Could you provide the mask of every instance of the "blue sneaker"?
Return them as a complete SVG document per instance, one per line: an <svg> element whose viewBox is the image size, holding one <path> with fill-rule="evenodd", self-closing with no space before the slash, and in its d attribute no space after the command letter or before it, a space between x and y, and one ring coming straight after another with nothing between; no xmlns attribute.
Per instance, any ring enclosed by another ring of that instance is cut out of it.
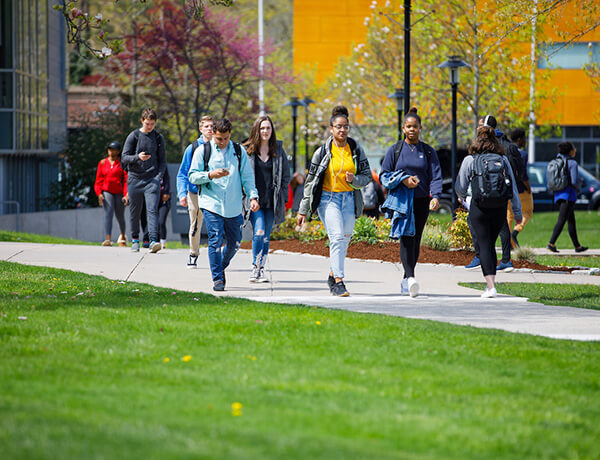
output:
<svg viewBox="0 0 600 460"><path fill-rule="evenodd" d="M510 261L506 262L500 262L500 263L497 267L497 272L510 272L514 270L514 267L512 262Z"/></svg>
<svg viewBox="0 0 600 460"><path fill-rule="evenodd" d="M471 262L467 265L466 264L465 269L470 270L475 270L479 268L481 264L480 260L476 255Z"/></svg>

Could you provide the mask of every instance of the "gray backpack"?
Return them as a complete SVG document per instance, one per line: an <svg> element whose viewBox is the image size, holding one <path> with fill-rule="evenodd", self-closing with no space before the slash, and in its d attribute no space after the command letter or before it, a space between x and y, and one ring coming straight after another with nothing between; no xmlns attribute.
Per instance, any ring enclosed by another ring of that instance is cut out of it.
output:
<svg viewBox="0 0 600 460"><path fill-rule="evenodd" d="M564 189L570 185L570 180L568 168L568 160L558 156L550 161L547 166L547 186L549 191L559 191Z"/></svg>
<svg viewBox="0 0 600 460"><path fill-rule="evenodd" d="M364 209L375 209L378 205L378 198L376 189L375 185L373 181L370 181L361 191L364 205Z"/></svg>

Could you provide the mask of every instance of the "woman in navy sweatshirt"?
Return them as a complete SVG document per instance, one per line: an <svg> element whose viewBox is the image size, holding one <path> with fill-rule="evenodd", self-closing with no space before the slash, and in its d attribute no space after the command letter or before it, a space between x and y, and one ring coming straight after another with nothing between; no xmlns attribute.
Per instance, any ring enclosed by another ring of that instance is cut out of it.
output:
<svg viewBox="0 0 600 460"><path fill-rule="evenodd" d="M422 235L430 210L434 211L439 208L439 200L442 190L442 180L440 164L437 154L433 148L420 140L419 136L422 128L421 119L417 113L417 109L412 107L405 117L402 129L405 136L404 140L399 141L389 148L382 165L381 174L402 170L413 176L417 176L419 182L414 191L413 208L415 228L415 236L402 236L400 240L400 255L405 274L402 283L402 294L409 294L413 297L419 294L419 285L415 278L415 268L419 257L420 243Z"/></svg>

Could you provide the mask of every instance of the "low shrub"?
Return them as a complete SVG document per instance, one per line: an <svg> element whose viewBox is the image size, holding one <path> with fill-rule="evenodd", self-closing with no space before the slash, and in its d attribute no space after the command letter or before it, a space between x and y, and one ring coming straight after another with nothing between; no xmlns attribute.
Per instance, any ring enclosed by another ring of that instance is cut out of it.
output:
<svg viewBox="0 0 600 460"><path fill-rule="evenodd" d="M523 261L534 263L536 262L536 255L533 249L526 247L521 246L521 247L512 250L512 256L511 256L514 260Z"/></svg>
<svg viewBox="0 0 600 460"><path fill-rule="evenodd" d="M370 244L375 244L379 242L378 235L378 230L375 224L375 219L364 215L362 215L356 220L355 224L352 237L352 242L366 242Z"/></svg>
<svg viewBox="0 0 600 460"><path fill-rule="evenodd" d="M449 227L448 230L452 243L453 247L461 249L469 249L473 247L473 243L470 231L467 222L468 212L461 210L456 210L456 218Z"/></svg>
<svg viewBox="0 0 600 460"><path fill-rule="evenodd" d="M447 226L441 223L436 219L431 219L431 221L427 223L424 229L421 241L421 245L434 250L445 251L449 250L452 245L452 240L450 235L447 230Z"/></svg>

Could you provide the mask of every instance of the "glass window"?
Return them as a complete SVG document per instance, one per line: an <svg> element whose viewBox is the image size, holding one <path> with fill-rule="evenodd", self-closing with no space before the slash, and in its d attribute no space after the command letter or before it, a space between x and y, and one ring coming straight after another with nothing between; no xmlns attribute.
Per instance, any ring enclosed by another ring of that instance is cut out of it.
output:
<svg viewBox="0 0 600 460"><path fill-rule="evenodd" d="M13 74L12 72L0 72L0 108L13 108L13 88L12 84Z"/></svg>
<svg viewBox="0 0 600 460"><path fill-rule="evenodd" d="M527 174L528 172L529 181L531 186L545 186L545 176L543 168L539 166L533 165L528 165Z"/></svg>
<svg viewBox="0 0 600 460"><path fill-rule="evenodd" d="M591 134L591 130L589 126L566 126L565 129L565 136L567 139L574 138L589 138Z"/></svg>
<svg viewBox="0 0 600 460"><path fill-rule="evenodd" d="M536 153L536 161L548 161L554 158L558 151L557 147L559 142L542 141L544 142L536 142L536 147L535 151Z"/></svg>
<svg viewBox="0 0 600 460"><path fill-rule="evenodd" d="M585 142L583 146L583 160L581 164L587 169L594 170L597 162L600 162L600 142Z"/></svg>
<svg viewBox="0 0 600 460"><path fill-rule="evenodd" d="M9 0L0 0L0 68L8 69L12 67L12 13L11 9L12 2Z"/></svg>
<svg viewBox="0 0 600 460"><path fill-rule="evenodd" d="M582 69L586 64L599 63L599 44L596 42L586 42L584 43L576 43L565 46L565 43L555 43L543 46L541 52L541 56L538 62L538 68L543 69Z"/></svg>
<svg viewBox="0 0 600 460"><path fill-rule="evenodd" d="M0 149L12 149L13 131L13 112L0 112Z"/></svg>
<svg viewBox="0 0 600 460"><path fill-rule="evenodd" d="M592 129L592 137L595 138L600 138L600 126L593 126Z"/></svg>

